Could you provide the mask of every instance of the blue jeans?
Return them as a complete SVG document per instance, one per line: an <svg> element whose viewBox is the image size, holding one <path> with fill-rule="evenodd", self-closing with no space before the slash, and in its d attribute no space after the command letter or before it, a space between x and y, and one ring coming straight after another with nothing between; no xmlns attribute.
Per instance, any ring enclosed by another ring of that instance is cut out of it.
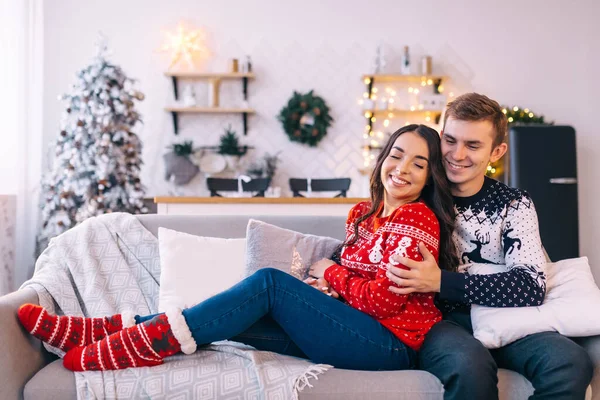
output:
<svg viewBox="0 0 600 400"><path fill-rule="evenodd" d="M416 363L416 352L405 345L385 327L372 317L337 300L285 273L275 269L267 268L259 271L227 290L191 308L183 310L183 315L198 346L226 339L238 341L262 350L274 351L283 354L307 358L317 363L329 364L339 368L361 370L398 370L414 368ZM138 324L155 316L135 317Z"/></svg>
<svg viewBox="0 0 600 400"><path fill-rule="evenodd" d="M419 354L419 367L437 376L445 387L444 399L498 399L497 376L498 367L515 371L526 377L533 385L535 392L531 400L584 399L585 393L593 374L593 365L586 351L570 339L555 332L546 332L530 335L499 349L489 350L473 337L469 313L455 312L445 317L443 321L435 325L428 334Z"/></svg>

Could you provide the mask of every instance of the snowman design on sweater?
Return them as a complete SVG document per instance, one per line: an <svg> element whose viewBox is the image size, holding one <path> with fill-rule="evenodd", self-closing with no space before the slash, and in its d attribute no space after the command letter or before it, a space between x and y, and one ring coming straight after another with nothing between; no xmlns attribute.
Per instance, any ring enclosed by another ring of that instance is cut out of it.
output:
<svg viewBox="0 0 600 400"><path fill-rule="evenodd" d="M382 245L383 237L379 236L374 246L369 252L369 261L374 264L377 264L381 262L383 258L383 252Z"/></svg>
<svg viewBox="0 0 600 400"><path fill-rule="evenodd" d="M398 243L398 247L393 251L392 256L403 257L408 257L408 253L407 250L411 245L413 240L409 237L402 237ZM399 262L395 261L395 259L391 257L389 263L395 266L399 265Z"/></svg>
<svg viewBox="0 0 600 400"><path fill-rule="evenodd" d="M351 245L344 246L340 255L340 262L328 268L325 272L325 278L333 289L351 306L371 316L376 319L409 347L418 350L431 327L441 319L441 312L434 306L433 293L412 293L408 295L400 295L390 291L389 286L397 286L387 278L386 273L390 257L395 254L416 260L423 260L418 248L418 242L423 242L437 260L439 247L439 224L433 212L421 201L400 206L387 217L379 218L372 216L360 223L358 230L358 239ZM371 206L371 202L362 202L353 207L349 214L346 226L347 242L354 238L354 221L369 211ZM407 268L400 264L399 268Z"/></svg>

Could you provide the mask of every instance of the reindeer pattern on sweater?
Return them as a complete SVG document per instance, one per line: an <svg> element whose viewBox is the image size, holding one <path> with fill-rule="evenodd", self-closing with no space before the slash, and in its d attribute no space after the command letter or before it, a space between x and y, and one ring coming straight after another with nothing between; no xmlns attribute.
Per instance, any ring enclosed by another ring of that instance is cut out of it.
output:
<svg viewBox="0 0 600 400"><path fill-rule="evenodd" d="M539 233L538 219L532 199L526 191L509 187L486 176L482 189L472 197L455 197L456 220L453 236L460 262L458 269L461 274L442 272L442 281L440 299L451 303L476 304L493 307L511 307L540 305L543 300L546 288L545 257ZM506 272L488 275L470 274L470 267L477 264L494 264L505 267ZM443 304L443 310L448 311L457 305Z"/></svg>

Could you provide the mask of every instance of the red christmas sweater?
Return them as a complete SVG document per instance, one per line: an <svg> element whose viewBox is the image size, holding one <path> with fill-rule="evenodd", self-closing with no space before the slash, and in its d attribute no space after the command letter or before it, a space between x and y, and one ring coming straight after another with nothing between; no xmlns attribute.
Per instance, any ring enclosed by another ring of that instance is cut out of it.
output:
<svg viewBox="0 0 600 400"><path fill-rule="evenodd" d="M327 269L324 276L332 288L338 292L349 305L374 317L410 348L418 350L422 344L426 335L433 325L441 320L441 312L434 306L434 293L414 293L406 295L398 295L388 290L389 286L396 285L386 277L386 266L391 255L395 254L421 261L422 257L418 249L418 243L422 241L437 260L439 247L439 223L433 212L422 201L404 205L396 209L388 217L378 218L373 215L359 225L359 238L355 244L343 248L340 258L341 265L335 264ZM350 210L346 225L346 238L351 238L354 234L354 221L370 209L371 202L361 202ZM407 268L400 264L400 268Z"/></svg>

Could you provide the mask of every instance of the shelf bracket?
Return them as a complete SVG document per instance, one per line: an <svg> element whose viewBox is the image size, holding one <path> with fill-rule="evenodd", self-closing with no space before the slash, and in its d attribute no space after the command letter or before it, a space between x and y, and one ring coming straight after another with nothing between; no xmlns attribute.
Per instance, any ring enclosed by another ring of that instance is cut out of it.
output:
<svg viewBox="0 0 600 400"><path fill-rule="evenodd" d="M178 98L178 89L177 78L176 76L172 76L173 90L174 94L174 98L177 102Z"/></svg>
<svg viewBox="0 0 600 400"><path fill-rule="evenodd" d="M440 87L442 83L442 79L435 79L433 83L434 89L434 93L436 94L440 94L439 87Z"/></svg>
<svg viewBox="0 0 600 400"><path fill-rule="evenodd" d="M174 134L177 135L178 133L179 124L178 117L178 113L174 111L171 112L173 122Z"/></svg>
<svg viewBox="0 0 600 400"><path fill-rule="evenodd" d="M247 101L248 93L248 79L247 77L243 77L242 79L243 93L243 97L245 101Z"/></svg>
<svg viewBox="0 0 600 400"><path fill-rule="evenodd" d="M374 84L374 78L375 77L371 76L367 79L369 79L369 83L367 85L367 91L370 99L371 97Z"/></svg>
<svg viewBox="0 0 600 400"><path fill-rule="evenodd" d="M371 99L373 91L374 82L374 78L373 76L369 76L368 78L369 82L367 83L367 87L368 99ZM372 116L368 118L369 134L370 136L372 131L373 125Z"/></svg>
<svg viewBox="0 0 600 400"><path fill-rule="evenodd" d="M242 114L243 124L243 130L244 136L247 136L247 131L248 129L247 124L248 126L247 120L248 114L247 112L243 112Z"/></svg>

